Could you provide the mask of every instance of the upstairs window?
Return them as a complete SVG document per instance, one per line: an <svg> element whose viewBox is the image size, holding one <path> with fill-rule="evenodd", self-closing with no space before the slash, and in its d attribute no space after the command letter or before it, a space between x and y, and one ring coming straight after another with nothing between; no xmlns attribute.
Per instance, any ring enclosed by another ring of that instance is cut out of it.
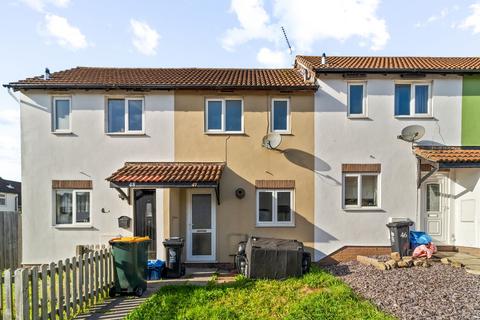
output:
<svg viewBox="0 0 480 320"><path fill-rule="evenodd" d="M400 117L422 117L431 116L430 83L419 83L407 84L401 83L399 84L395 84L395 116Z"/></svg>
<svg viewBox="0 0 480 320"><path fill-rule="evenodd" d="M238 99L209 99L206 101L205 124L205 131L209 133L239 133L243 132L243 101Z"/></svg>
<svg viewBox="0 0 480 320"><path fill-rule="evenodd" d="M366 99L365 90L366 86L365 83L348 83L348 117L352 118L359 117L366 117Z"/></svg>
<svg viewBox="0 0 480 320"><path fill-rule="evenodd" d="M271 120L272 126L272 132L283 133L290 133L290 112L289 99L272 99L272 110L271 114L272 118Z"/></svg>
<svg viewBox="0 0 480 320"><path fill-rule="evenodd" d="M127 99L108 99L107 112L107 133L144 133L144 103L143 99L133 98L129 98Z"/></svg>
<svg viewBox="0 0 480 320"><path fill-rule="evenodd" d="M68 97L54 97L53 102L53 131L58 133L65 132L71 132L71 99Z"/></svg>

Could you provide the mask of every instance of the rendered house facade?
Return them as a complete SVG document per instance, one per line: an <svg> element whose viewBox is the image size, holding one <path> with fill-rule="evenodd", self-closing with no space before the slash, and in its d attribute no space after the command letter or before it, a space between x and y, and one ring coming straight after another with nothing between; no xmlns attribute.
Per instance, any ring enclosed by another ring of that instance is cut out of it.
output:
<svg viewBox="0 0 480 320"><path fill-rule="evenodd" d="M478 179L480 172L478 168L479 150L474 147L469 150L449 147L465 144L477 145L476 122L478 83L472 82L478 70L478 58L437 58L323 57L299 56L296 61L298 69L304 69L304 74L314 76L319 87L315 99L315 148L316 166L315 189L315 247L317 260L349 246L389 246L389 237L385 224L392 221L409 219L415 223L414 229L428 231L438 245L449 245L475 247L480 245L478 236L480 217L478 190ZM416 144L419 148L397 138L403 128L410 125L422 125L426 133Z"/></svg>
<svg viewBox="0 0 480 320"><path fill-rule="evenodd" d="M23 209L24 215L24 264L36 264L73 255L76 245L102 243L117 235L149 235L153 240L149 257L164 258L163 239L176 236L186 237L185 258L186 262L232 263L238 242L250 235L297 239L304 242L317 260L349 248L362 247L385 247L390 244L385 223L401 219L415 221L415 228L428 231L439 245L479 247L478 231L480 220L478 179L480 175L480 149L458 145L476 145L476 73L480 72L480 60L476 58L409 58L319 57L297 56L294 69L139 69L77 68L11 83L9 87L21 92ZM397 138L403 128L413 124L423 125L426 134L414 146ZM262 140L269 132L281 135L282 141L277 151L262 147Z"/></svg>

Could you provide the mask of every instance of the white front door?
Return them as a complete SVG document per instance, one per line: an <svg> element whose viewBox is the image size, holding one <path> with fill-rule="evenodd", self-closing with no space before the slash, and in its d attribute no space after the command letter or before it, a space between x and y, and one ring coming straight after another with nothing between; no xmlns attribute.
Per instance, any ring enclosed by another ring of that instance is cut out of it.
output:
<svg viewBox="0 0 480 320"><path fill-rule="evenodd" d="M447 215L446 213L448 204L448 200L446 194L444 179L440 177L436 179L427 180L423 185L422 196L423 194L422 229L430 235L435 243L446 244L447 236L446 238L447 230Z"/></svg>
<svg viewBox="0 0 480 320"><path fill-rule="evenodd" d="M214 262L216 259L215 248L216 250L216 211L215 197L212 191L193 190L188 192L187 221L187 260L195 262Z"/></svg>

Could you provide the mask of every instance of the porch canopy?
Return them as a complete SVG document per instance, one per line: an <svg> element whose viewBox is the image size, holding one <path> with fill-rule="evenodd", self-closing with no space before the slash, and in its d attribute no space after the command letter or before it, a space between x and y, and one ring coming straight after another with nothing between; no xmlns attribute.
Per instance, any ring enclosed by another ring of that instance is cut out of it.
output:
<svg viewBox="0 0 480 320"><path fill-rule="evenodd" d="M224 162L126 162L123 166L106 179L110 183L110 187L115 188L120 194L122 198L129 200L129 196L121 188L214 188L218 204L220 200L219 187L221 176L225 166Z"/></svg>
<svg viewBox="0 0 480 320"><path fill-rule="evenodd" d="M417 187L419 187L426 179L439 170L445 170L459 168L480 168L480 146L417 146L413 149L418 161L418 168L417 172L418 176L417 181ZM421 176L421 171L428 171L427 175Z"/></svg>

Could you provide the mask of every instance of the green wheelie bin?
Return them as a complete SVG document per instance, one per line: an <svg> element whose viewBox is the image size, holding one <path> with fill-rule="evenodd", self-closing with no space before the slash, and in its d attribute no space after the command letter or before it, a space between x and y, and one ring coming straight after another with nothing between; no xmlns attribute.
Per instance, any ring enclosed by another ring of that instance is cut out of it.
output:
<svg viewBox="0 0 480 320"><path fill-rule="evenodd" d="M114 270L114 285L110 290L110 296L113 297L117 294L134 294L141 297L147 288L146 274L147 268L147 249L150 242L150 237L126 237L111 239L109 242L112 247Z"/></svg>

